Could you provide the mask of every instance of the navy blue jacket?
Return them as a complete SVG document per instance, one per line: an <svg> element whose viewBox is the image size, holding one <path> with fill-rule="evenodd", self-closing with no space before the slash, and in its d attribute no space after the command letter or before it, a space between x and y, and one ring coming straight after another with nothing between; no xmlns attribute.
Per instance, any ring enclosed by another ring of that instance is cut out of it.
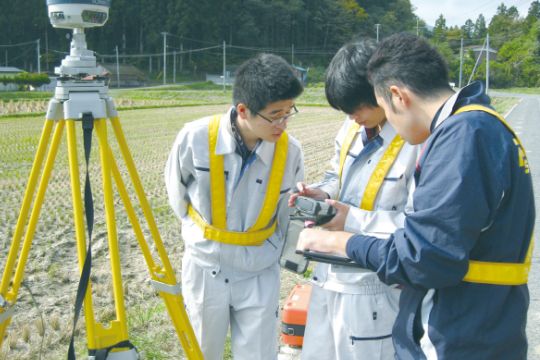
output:
<svg viewBox="0 0 540 360"><path fill-rule="evenodd" d="M494 116L478 110L450 116L439 127L433 128L419 161L416 177L417 185L414 195L414 213L407 215L403 229L398 229L387 241L355 234L347 243L347 254L359 264L376 272L382 281L388 284L400 284L404 286L400 301L400 310L392 332L398 359L527 359L526 323L529 295L527 285L509 286L469 283L462 280L468 269L468 260L495 262L524 262L534 226L535 212L532 184L527 162L520 166L518 149L509 130ZM463 89L454 104L452 113L464 105L475 104L490 105L482 83L477 82Z"/></svg>

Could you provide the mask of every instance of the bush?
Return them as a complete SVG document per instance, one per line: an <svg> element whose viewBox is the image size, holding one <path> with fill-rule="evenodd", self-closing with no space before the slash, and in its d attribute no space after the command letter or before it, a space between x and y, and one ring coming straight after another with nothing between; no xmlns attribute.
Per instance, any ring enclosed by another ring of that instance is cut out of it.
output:
<svg viewBox="0 0 540 360"><path fill-rule="evenodd" d="M45 84L49 84L50 80L47 74L43 73L30 73L24 72L11 76L7 76L0 78L0 82L1 82L5 85L10 84L14 84L18 85L23 88L26 88L30 86L37 87Z"/></svg>
<svg viewBox="0 0 540 360"><path fill-rule="evenodd" d="M324 83L325 79L325 74L326 68L321 66L313 66L315 67L310 67L308 71L308 75L307 80L309 84L318 83Z"/></svg>

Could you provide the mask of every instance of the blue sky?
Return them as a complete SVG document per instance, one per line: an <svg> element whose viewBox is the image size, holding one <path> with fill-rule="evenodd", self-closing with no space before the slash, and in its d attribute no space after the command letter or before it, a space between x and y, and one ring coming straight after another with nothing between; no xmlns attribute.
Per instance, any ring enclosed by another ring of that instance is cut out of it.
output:
<svg viewBox="0 0 540 360"><path fill-rule="evenodd" d="M410 0L415 10L415 14L425 21L429 25L433 26L441 13L445 17L447 26L462 26L468 18L474 22L480 13L484 15L488 25L491 18L495 13L498 6L503 2L507 7L516 6L521 17L526 15L532 0L441 0Z"/></svg>

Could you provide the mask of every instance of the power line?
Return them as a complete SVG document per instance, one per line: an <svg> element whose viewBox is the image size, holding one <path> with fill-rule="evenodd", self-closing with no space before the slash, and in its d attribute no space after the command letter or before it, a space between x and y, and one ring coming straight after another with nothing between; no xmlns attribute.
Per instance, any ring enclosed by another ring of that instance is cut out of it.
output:
<svg viewBox="0 0 540 360"><path fill-rule="evenodd" d="M499 0L490 0L486 1L482 4L468 12L472 13L480 9L486 8L488 4L489 5L491 6L491 3L499 2Z"/></svg>
<svg viewBox="0 0 540 360"><path fill-rule="evenodd" d="M178 35L175 34L167 33L168 35L179 39L188 41L197 42L204 44L214 44L217 42L212 42L208 41L193 39L194 38L189 38Z"/></svg>
<svg viewBox="0 0 540 360"><path fill-rule="evenodd" d="M202 48L192 49L187 50L170 52L166 52L167 57L168 56L176 54L176 55L194 53L222 47L221 45L214 45L214 46ZM118 57L121 58L136 58L159 57L163 57L163 52L159 53L154 53L132 54L119 54ZM113 57L116 58L116 54L102 54L95 52L96 56L103 58L109 58ZM167 48L174 48L168 45Z"/></svg>
<svg viewBox="0 0 540 360"><path fill-rule="evenodd" d="M0 45L0 48L6 48L22 46L32 44L34 44L35 46L36 40L32 40L34 41L30 41L21 43L14 44Z"/></svg>
<svg viewBox="0 0 540 360"><path fill-rule="evenodd" d="M24 57L28 57L27 55L29 52L35 50L31 48L30 48L23 50L23 51L13 58L11 58L10 57L9 62L12 63L17 60Z"/></svg>

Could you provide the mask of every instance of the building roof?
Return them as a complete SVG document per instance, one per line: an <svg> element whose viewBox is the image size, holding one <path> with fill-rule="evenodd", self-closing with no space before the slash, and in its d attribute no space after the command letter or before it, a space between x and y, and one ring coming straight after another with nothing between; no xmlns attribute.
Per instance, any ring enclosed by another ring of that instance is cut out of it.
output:
<svg viewBox="0 0 540 360"><path fill-rule="evenodd" d="M305 68L301 67L297 65L292 65L293 68L296 69L301 72L306 72L309 71Z"/></svg>
<svg viewBox="0 0 540 360"><path fill-rule="evenodd" d="M0 66L0 73L17 73L24 72L24 71L18 68L14 67L4 66Z"/></svg>
<svg viewBox="0 0 540 360"><path fill-rule="evenodd" d="M120 73L120 77L123 79L130 78L142 80L146 78L145 74L141 70L136 67L132 65L126 64L119 64L118 68ZM117 73L117 68L115 63L103 63L99 65L104 68L110 75L112 79Z"/></svg>
<svg viewBox="0 0 540 360"><path fill-rule="evenodd" d="M472 45L474 46L468 46L464 48L467 49L471 50L475 52L485 52L485 46L476 46ZM497 50L496 50L491 47L489 47L489 52L492 53L497 53Z"/></svg>

